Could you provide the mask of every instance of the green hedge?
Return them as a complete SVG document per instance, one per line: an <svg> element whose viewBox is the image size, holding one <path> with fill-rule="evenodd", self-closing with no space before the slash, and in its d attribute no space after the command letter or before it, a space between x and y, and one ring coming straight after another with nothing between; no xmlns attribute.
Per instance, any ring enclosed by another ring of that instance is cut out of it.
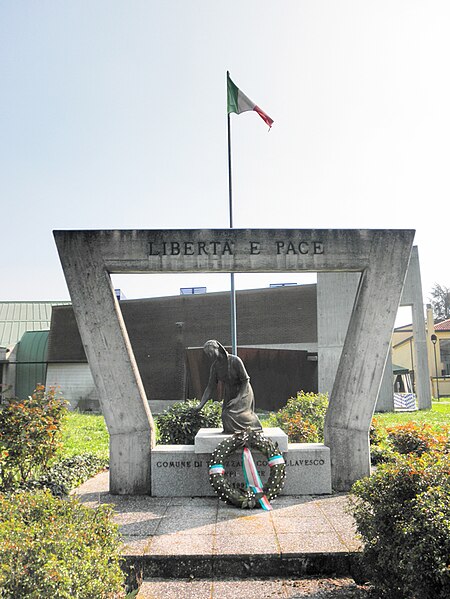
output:
<svg viewBox="0 0 450 599"><path fill-rule="evenodd" d="M420 456L413 454L405 456L397 455L395 461L379 466L372 476L357 482L352 489L352 510L358 530L364 543L363 564L373 585L385 597L395 599L447 599L450 595L450 455L443 452L427 452Z"/></svg>
<svg viewBox="0 0 450 599"><path fill-rule="evenodd" d="M73 599L103 599L123 596L124 577L120 567L118 528L111 520L112 509L104 504L96 509L84 507L76 499L64 500L55 498L48 491L35 493L19 492L10 496L0 495L0 581L1 597L11 599L40 599L44 598Z"/></svg>
<svg viewBox="0 0 450 599"><path fill-rule="evenodd" d="M221 415L221 403L217 402L209 401L205 404L201 411L196 411L194 408L200 403L195 399L176 403L157 417L157 423L160 434L159 444L194 444L195 436L200 428L216 428L222 426Z"/></svg>
<svg viewBox="0 0 450 599"><path fill-rule="evenodd" d="M324 420L328 405L328 396L325 394L306 393L300 390L295 396L288 399L286 406L276 412L271 414L268 421L269 426L280 427L288 436L290 442L316 442L323 441L323 436Z"/></svg>

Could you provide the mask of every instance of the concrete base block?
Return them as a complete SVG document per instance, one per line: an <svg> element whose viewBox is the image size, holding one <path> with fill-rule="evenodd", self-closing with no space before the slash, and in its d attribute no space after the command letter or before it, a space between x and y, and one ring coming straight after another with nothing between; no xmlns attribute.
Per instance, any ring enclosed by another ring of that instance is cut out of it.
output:
<svg viewBox="0 0 450 599"><path fill-rule="evenodd" d="M194 445L166 445L158 446L152 450L152 495L157 497L216 496L209 480L209 467L210 453L196 453ZM288 444L288 452L283 452L286 463L286 481L281 495L318 495L331 493L331 472L330 449L322 444ZM237 452L224 461L225 475L232 487L244 488L241 456ZM258 452L251 451L263 483L269 478L269 469L266 458Z"/></svg>
<svg viewBox="0 0 450 599"><path fill-rule="evenodd" d="M365 477L370 476L371 470L369 436L367 431L333 426L328 426L325 422L325 441L331 448L331 456L333 472L332 481L334 491L349 491L355 482Z"/></svg>
<svg viewBox="0 0 450 599"><path fill-rule="evenodd" d="M135 431L131 433L115 434L110 434L110 493L121 495L145 495L149 493L151 485L150 461L151 457L151 440L148 431Z"/></svg>
<svg viewBox="0 0 450 599"><path fill-rule="evenodd" d="M320 443L290 443L288 453L284 455L286 462L286 479L282 494L287 495L303 495L332 494L331 475L331 467L330 448Z"/></svg>
<svg viewBox="0 0 450 599"><path fill-rule="evenodd" d="M199 454L204 453L212 453L221 442L233 435L229 434L223 434L221 428L201 428L198 432L194 440L195 452ZM263 432L265 436L270 438L273 442L278 444L280 451L284 452L288 450L288 438L285 432L279 427L273 428L264 428Z"/></svg>

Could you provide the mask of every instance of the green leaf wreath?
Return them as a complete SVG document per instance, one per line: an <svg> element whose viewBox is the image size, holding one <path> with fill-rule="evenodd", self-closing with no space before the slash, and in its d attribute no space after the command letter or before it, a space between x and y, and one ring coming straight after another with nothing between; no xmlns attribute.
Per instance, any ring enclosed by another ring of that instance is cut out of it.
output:
<svg viewBox="0 0 450 599"><path fill-rule="evenodd" d="M285 461L271 465L269 478L263 487L263 493L256 493L251 489L235 489L226 481L223 463L226 458L245 447L259 451L269 460L282 455L278 445L274 443L260 431L248 429L241 433L237 433L221 442L214 451L209 465L210 469L210 482L219 498L225 502L238 507L252 509L259 506L259 500L264 494L269 501L279 495L285 480ZM213 472L215 466L217 471Z"/></svg>

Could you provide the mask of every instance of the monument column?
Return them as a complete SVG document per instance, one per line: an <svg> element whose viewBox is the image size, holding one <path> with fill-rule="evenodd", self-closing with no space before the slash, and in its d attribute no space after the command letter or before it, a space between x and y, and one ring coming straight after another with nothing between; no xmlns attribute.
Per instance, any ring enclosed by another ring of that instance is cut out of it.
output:
<svg viewBox="0 0 450 599"><path fill-rule="evenodd" d="M348 490L355 481L370 474L369 428L380 388L394 325L411 251L412 239L407 232L380 231L372 240L368 266L362 273L348 330L330 399L330 404L325 418L324 441L331 451L333 489L340 491Z"/></svg>
<svg viewBox="0 0 450 599"><path fill-rule="evenodd" d="M402 296L401 305L411 305L412 309L412 317L414 348L414 357L415 387L419 409L431 409L430 376L429 363L423 301L420 268L418 250L417 246L413 246L405 284Z"/></svg>
<svg viewBox="0 0 450 599"><path fill-rule="evenodd" d="M58 248L81 338L98 392L100 403L110 437L110 491L114 494L129 494L134 495L151 493L151 450L155 443L155 427L123 319L109 274L98 256L99 247L75 236L63 235L56 238Z"/></svg>

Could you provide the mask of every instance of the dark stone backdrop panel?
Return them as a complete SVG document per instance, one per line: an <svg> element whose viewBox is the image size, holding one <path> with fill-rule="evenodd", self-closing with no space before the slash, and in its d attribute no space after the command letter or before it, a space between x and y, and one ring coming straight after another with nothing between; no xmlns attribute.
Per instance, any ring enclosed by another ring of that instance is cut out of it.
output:
<svg viewBox="0 0 450 599"><path fill-rule="evenodd" d="M154 400L181 400L188 394L185 348L202 347L207 339L216 339L225 345L230 345L230 293L222 292L202 295L180 296L121 301L120 305L130 340L148 398ZM291 287L237 291L237 315L238 345L259 345L295 343L317 343L317 325L316 284ZM53 308L48 355L48 362L87 362L71 306L56 306ZM312 362L303 368L306 373Z"/></svg>
<svg viewBox="0 0 450 599"><path fill-rule="evenodd" d="M257 348L238 348L238 355L242 359L249 375L255 398L255 410L260 411L274 411L285 405L289 397L296 395L297 391L317 392L317 361L308 360L308 355L312 356L307 351ZM188 376L187 391L188 397L200 399L208 381L210 364L202 349L187 349ZM221 389L215 394L214 399L221 399Z"/></svg>

